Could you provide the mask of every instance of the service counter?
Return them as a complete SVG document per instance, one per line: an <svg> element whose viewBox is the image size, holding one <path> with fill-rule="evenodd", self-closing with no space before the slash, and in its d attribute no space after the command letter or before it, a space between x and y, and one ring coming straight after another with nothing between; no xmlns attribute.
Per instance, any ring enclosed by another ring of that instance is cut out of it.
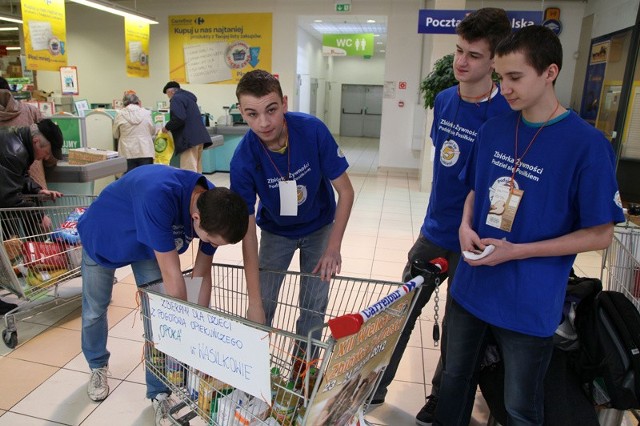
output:
<svg viewBox="0 0 640 426"><path fill-rule="evenodd" d="M202 157L202 167L203 173L226 172L230 172L230 161L240 141L249 129L248 125L236 125L232 126L216 126L208 128L211 135L221 135L225 141L222 145L205 150Z"/></svg>
<svg viewBox="0 0 640 426"><path fill-rule="evenodd" d="M95 181L103 178L112 177L117 174L124 173L127 169L127 163L126 158L121 157L114 158L82 165L72 165L65 161L59 161L55 167L51 168L45 168L45 174L48 188L54 190L59 191L65 194L90 195L94 195L94 191Z"/></svg>

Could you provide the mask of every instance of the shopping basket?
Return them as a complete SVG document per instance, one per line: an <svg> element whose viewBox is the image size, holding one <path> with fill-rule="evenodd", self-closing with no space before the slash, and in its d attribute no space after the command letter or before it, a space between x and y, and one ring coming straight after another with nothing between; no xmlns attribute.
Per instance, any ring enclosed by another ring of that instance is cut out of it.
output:
<svg viewBox="0 0 640 426"><path fill-rule="evenodd" d="M0 229L3 243L0 249L0 287L24 300L18 307L5 315L5 328L2 333L4 343L12 349L17 345L16 315L29 312L37 305L40 313L51 304L56 306L68 303L78 298L80 294L63 298L59 291L60 285L80 275L81 247L75 226L77 218L96 197L85 195L66 195L53 201L48 197L38 196L30 197L38 207L14 208L0 208ZM46 217L51 221L48 228L42 225Z"/></svg>
<svg viewBox="0 0 640 426"><path fill-rule="evenodd" d="M161 281L140 287L141 307L145 337L144 352L146 367L165 384L179 401L172 410L172 421L185 426L196 415L211 425L348 425L353 419L363 415L365 405L373 393L392 354L420 286L424 281L439 285L447 264L444 260L442 264L428 266L421 275L407 284L336 276L329 282L329 301L326 313L327 322L322 326L320 338L295 334L300 280L310 275L293 272L271 272L270 277L283 279L276 312L271 326L264 326L244 319L248 305L244 269L236 265L212 264L213 284L210 309L164 295ZM249 385L253 392L239 386L248 370L254 383ZM245 351L234 351L241 344ZM254 332L254 342L248 342Z"/></svg>
<svg viewBox="0 0 640 426"><path fill-rule="evenodd" d="M617 291L622 293L633 302L636 307L640 310L640 227L630 222L626 223L621 225L614 226L614 236L611 245L607 248L603 257L603 266L601 276L603 283L607 289Z"/></svg>

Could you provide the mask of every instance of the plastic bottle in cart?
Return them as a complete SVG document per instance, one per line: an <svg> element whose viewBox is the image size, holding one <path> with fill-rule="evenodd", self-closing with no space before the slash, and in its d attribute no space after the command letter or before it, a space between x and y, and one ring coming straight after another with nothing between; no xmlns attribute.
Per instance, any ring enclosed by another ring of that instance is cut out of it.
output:
<svg viewBox="0 0 640 426"><path fill-rule="evenodd" d="M185 375L184 369L180 362L176 359L172 357L167 355L166 358L166 376L168 381L173 384L177 386L183 386L185 381Z"/></svg>
<svg viewBox="0 0 640 426"><path fill-rule="evenodd" d="M274 367L270 369L271 375L271 399L273 403L278 393L282 393L287 386L287 382L281 375L280 369L278 367Z"/></svg>
<svg viewBox="0 0 640 426"><path fill-rule="evenodd" d="M299 403L300 397L295 392L294 387L294 382L289 382L286 387L286 391L280 389L272 403L271 417L275 418L280 423L285 426L288 426L292 425L294 414Z"/></svg>
<svg viewBox="0 0 640 426"><path fill-rule="evenodd" d="M211 406L213 399L215 390L213 386L214 378L206 374L202 374L200 378L199 384L198 399L198 407L205 413L209 414L211 410Z"/></svg>
<svg viewBox="0 0 640 426"><path fill-rule="evenodd" d="M199 397L200 380L202 373L193 367L189 367L188 373L187 384L187 393L190 399L194 401L198 401Z"/></svg>

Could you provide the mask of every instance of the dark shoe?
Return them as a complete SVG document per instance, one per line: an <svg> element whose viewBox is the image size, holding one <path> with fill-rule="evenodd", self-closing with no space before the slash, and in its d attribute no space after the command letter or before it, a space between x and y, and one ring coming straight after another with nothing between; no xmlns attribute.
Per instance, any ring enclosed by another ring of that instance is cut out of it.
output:
<svg viewBox="0 0 640 426"><path fill-rule="evenodd" d="M430 395L426 399L426 403L417 415L416 418L416 424L420 426L431 426L433 422L438 400L438 396Z"/></svg>
<svg viewBox="0 0 640 426"><path fill-rule="evenodd" d="M16 304L6 302L0 299L0 315L4 315L9 312L18 307Z"/></svg>

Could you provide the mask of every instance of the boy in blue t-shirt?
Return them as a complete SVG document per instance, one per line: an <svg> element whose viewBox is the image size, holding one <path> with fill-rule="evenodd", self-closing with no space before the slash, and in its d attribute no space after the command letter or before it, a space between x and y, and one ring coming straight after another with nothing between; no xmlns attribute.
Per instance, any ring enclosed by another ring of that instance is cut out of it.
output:
<svg viewBox="0 0 640 426"><path fill-rule="evenodd" d="M116 268L131 265L138 286L161 278L167 295L183 300L187 298L185 281L180 265L179 254L185 253L193 238L200 238L198 251L194 262L192 277L202 277L197 304L209 307L212 287L211 265L214 252L218 246L237 243L245 236L248 223L248 211L243 199L226 188L216 188L201 174L162 165L146 165L132 170L105 188L78 221L78 231L83 245L82 266L82 350L91 369L91 376L88 388L89 397L95 401L105 400L109 392L107 378L110 353L107 349L108 326L107 321L107 309L111 299ZM156 424L160 424L168 412L170 390L147 369L146 373L147 397L152 399L156 414Z"/></svg>
<svg viewBox="0 0 640 426"><path fill-rule="evenodd" d="M543 382L553 349L552 336L559 323L570 270L577 253L606 248L612 240L613 224L624 220L614 171L615 157L610 144L600 132L560 105L555 93L554 84L562 65L562 47L555 33L543 26L530 26L513 33L496 47L495 69L501 78L501 92L514 111L508 115L489 120L480 130L471 156L462 176L471 189L465 203L459 235L462 250L478 254L491 244L494 248L491 253L473 261L471 256L460 263L450 291L452 299L448 312L447 357L436 415L436 425L468 425L476 386L474 374L485 347L487 334L491 331L500 349L505 367L504 395L509 424L543 425L544 403Z"/></svg>
<svg viewBox="0 0 640 426"><path fill-rule="evenodd" d="M348 164L336 142L325 125L318 119L308 114L287 112L287 97L283 96L279 81L271 74L262 70L255 70L243 75L236 90L240 111L250 129L240 142L231 160L230 173L231 188L245 199L249 208L249 229L243 241L243 259L248 288L260 288L265 316L250 319L270 325L274 317L283 274L270 274L265 270L286 271L296 250L300 248L300 272L319 274L319 278L304 276L300 278L300 315L297 321L296 333L305 336L314 328L322 325L328 301L329 279L341 269L341 244L354 199L354 191L347 173ZM256 226L262 228L259 253ZM314 338L319 338L321 329L314 332ZM337 205L334 196L334 187L338 194Z"/></svg>
<svg viewBox="0 0 640 426"><path fill-rule="evenodd" d="M489 118L509 112L510 108L492 80L494 50L499 41L509 35L512 27L505 11L499 8L482 8L466 16L456 28L457 39L453 65L453 73L459 84L440 92L436 97L431 135L435 151L435 156L432 187L426 214L419 236L408 253L408 260L401 280L405 282L411 279L411 264L418 259L427 261L439 257L446 258L449 264L448 283L452 282L461 253L458 236L464 201L469 189L459 179L459 175L472 149L478 129ZM430 283L419 294L381 381L372 400L372 406L384 403L388 385L392 382L415 325L424 307L430 299L435 286ZM416 416L417 424L425 425L431 424L438 398L442 367L446 353L446 317L443 326L441 357L433 376L431 392L423 408Z"/></svg>

